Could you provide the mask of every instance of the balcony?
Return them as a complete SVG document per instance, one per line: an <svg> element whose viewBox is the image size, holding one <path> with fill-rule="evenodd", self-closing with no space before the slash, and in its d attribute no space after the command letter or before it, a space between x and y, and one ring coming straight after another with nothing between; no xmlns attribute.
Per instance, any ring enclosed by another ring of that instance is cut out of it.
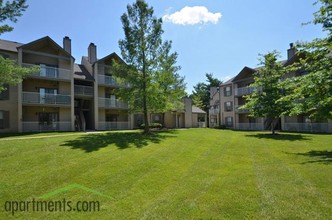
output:
<svg viewBox="0 0 332 220"><path fill-rule="evenodd" d="M220 110L218 109L210 109L209 112L210 115L218 115L220 112Z"/></svg>
<svg viewBox="0 0 332 220"><path fill-rule="evenodd" d="M94 93L94 91L93 87L89 86L87 86L75 85L74 88L74 93L75 95L88 96L92 97Z"/></svg>
<svg viewBox="0 0 332 220"><path fill-rule="evenodd" d="M71 122L53 122L49 123L31 122L22 122L22 126L23 132L38 132L57 131L70 131L71 129Z"/></svg>
<svg viewBox="0 0 332 220"><path fill-rule="evenodd" d="M128 84L122 83L118 83L112 76L106 75L98 74L98 84L101 85L116 87L128 87Z"/></svg>
<svg viewBox="0 0 332 220"><path fill-rule="evenodd" d="M241 114L245 113L249 113L250 111L247 109L242 109L240 108L244 105L237 105L239 106L235 106L235 112L240 114L243 113Z"/></svg>
<svg viewBox="0 0 332 220"><path fill-rule="evenodd" d="M246 86L248 87L243 87L236 89L235 90L235 96L241 96L250 94L257 90L260 91L261 91L261 87L252 87Z"/></svg>
<svg viewBox="0 0 332 220"><path fill-rule="evenodd" d="M129 129L129 122L99 122L98 125L98 130L125 130Z"/></svg>
<svg viewBox="0 0 332 220"><path fill-rule="evenodd" d="M264 125L261 123L237 123L236 126L236 128L234 129L239 130L256 130L261 131L259 130L264 130Z"/></svg>
<svg viewBox="0 0 332 220"><path fill-rule="evenodd" d="M30 77L39 78L55 80L61 80L70 81L71 79L71 70L45 66L40 66L40 72L33 73L28 76ZM31 67L36 66L36 65L24 63L21 65L24 67Z"/></svg>
<svg viewBox="0 0 332 220"><path fill-rule="evenodd" d="M319 133L328 133L328 123L284 123L283 126L283 130L286 131L302 132Z"/></svg>
<svg viewBox="0 0 332 220"><path fill-rule="evenodd" d="M40 105L45 105L64 106L70 106L71 104L71 97L70 95L56 94L46 94L30 92L22 92L22 102L23 104Z"/></svg>
<svg viewBox="0 0 332 220"><path fill-rule="evenodd" d="M98 101L98 107L105 108L111 108L124 109L128 109L128 104L124 102L114 99L106 98L105 98L99 98Z"/></svg>

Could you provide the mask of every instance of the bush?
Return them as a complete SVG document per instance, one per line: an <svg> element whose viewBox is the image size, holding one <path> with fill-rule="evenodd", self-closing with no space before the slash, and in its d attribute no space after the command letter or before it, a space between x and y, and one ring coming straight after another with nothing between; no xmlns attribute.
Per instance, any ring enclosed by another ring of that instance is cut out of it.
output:
<svg viewBox="0 0 332 220"><path fill-rule="evenodd" d="M153 128L157 129L161 129L162 128L162 124L160 123L149 123L149 128L155 129ZM140 127L142 129L144 129L145 125L146 124L141 124Z"/></svg>
<svg viewBox="0 0 332 220"><path fill-rule="evenodd" d="M216 126L213 128L218 129L226 129L227 128L226 125L222 124L223 125Z"/></svg>

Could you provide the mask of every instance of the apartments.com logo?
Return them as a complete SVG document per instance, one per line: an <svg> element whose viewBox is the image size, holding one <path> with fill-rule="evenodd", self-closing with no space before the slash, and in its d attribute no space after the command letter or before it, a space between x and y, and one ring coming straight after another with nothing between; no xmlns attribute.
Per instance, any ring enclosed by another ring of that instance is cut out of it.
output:
<svg viewBox="0 0 332 220"><path fill-rule="evenodd" d="M90 193L107 198L112 198L108 196L101 193L97 191L83 186L78 184L72 184L67 186L45 194L41 196L37 199L34 198L30 200L26 201L5 201L4 208L5 212L10 212L13 216L19 212L99 212L101 206L100 201L73 201L65 199L59 200L47 200L51 197L60 193L72 190L72 189L77 188Z"/></svg>

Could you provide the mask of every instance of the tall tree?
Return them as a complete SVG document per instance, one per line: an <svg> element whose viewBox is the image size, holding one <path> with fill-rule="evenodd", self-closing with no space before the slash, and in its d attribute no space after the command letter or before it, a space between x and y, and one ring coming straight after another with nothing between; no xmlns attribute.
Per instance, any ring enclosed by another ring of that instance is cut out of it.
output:
<svg viewBox="0 0 332 220"><path fill-rule="evenodd" d="M18 66L15 61L0 56L0 92L6 89L5 86L6 84L10 84L14 85L22 81L23 77L39 69L35 68L25 68ZM12 31L14 27L12 27L7 24L2 24L6 21L17 22L17 17L21 17L23 12L27 9L28 5L26 5L26 0L20 0L6 1L5 3L1 0L0 1L0 22L2 25L0 27L0 35L3 33Z"/></svg>
<svg viewBox="0 0 332 220"><path fill-rule="evenodd" d="M278 52L274 51L263 55L260 59L260 64L262 66L254 75L254 83L249 86L261 89L254 90L254 92L246 96L246 103L240 108L244 109L248 109L251 117L263 117L271 120L271 129L273 134L275 134L275 123L279 118L288 108L288 102L279 100L284 96L284 92L280 85L280 79L285 75L285 70L281 62L277 62Z"/></svg>
<svg viewBox="0 0 332 220"><path fill-rule="evenodd" d="M210 107L210 88L213 87L217 87L223 82L213 76L213 73L207 73L205 74L206 78L206 83L201 83L203 82L198 83L194 86L194 90L192 95L191 96L194 105L201 108L205 111L208 111Z"/></svg>
<svg viewBox="0 0 332 220"><path fill-rule="evenodd" d="M131 5L127 5L127 13L122 14L121 19L125 36L125 39L118 41L122 56L126 64L114 64L114 75L120 80L128 82L130 86L119 90L119 97L128 102L132 111L139 112L143 112L145 124L144 133L149 133L148 113L157 112L163 112L184 107L181 100L185 94L185 89L184 78L177 73L180 67L176 65L177 53L171 53L171 41L162 41L162 35L164 32L162 28L162 19L154 16L154 10L143 0L138 0Z"/></svg>
<svg viewBox="0 0 332 220"><path fill-rule="evenodd" d="M326 38L316 39L310 42L298 43L297 47L299 50L298 55L303 58L293 66L298 69L305 70L307 74L292 80L290 79L289 85L293 86L294 90L291 94L283 98L283 100L291 100L295 103L290 113L292 115L307 114L311 119L321 120L332 119L332 49L332 1L328 0L320 0L315 3L320 3L320 10L315 13L313 23L322 25L323 31L327 32Z"/></svg>

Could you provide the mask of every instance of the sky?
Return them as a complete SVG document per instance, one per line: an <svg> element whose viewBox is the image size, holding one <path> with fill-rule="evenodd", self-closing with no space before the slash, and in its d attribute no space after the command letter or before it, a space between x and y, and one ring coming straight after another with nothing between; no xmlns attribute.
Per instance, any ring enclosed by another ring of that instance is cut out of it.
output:
<svg viewBox="0 0 332 220"><path fill-rule="evenodd" d="M287 51L290 43L298 41L309 41L318 37L324 37L321 26L312 24L306 25L302 24L313 20L313 13L319 9L319 5L313 6L314 0L206 0L202 1L194 0L145 0L148 4L154 8L155 16L163 19L163 40L172 40L172 51L178 53L177 65L181 66L180 75L185 77L187 87L186 91L189 95L197 83L206 81L205 73L213 73L214 77L224 81L238 74L244 66L257 67L259 55L275 50L279 51L281 55L280 60L287 59ZM88 46L92 41L97 47L97 57L102 58L113 52L120 54L118 41L124 37L120 16L126 12L126 6L135 0L58 0L54 1L46 0L26 0L29 7L19 19L17 23L10 23L14 28L13 32L2 34L0 38L23 43L27 43L49 35L62 47L63 36L70 36L72 43L72 53L76 63L81 63L81 56L86 56Z"/></svg>

